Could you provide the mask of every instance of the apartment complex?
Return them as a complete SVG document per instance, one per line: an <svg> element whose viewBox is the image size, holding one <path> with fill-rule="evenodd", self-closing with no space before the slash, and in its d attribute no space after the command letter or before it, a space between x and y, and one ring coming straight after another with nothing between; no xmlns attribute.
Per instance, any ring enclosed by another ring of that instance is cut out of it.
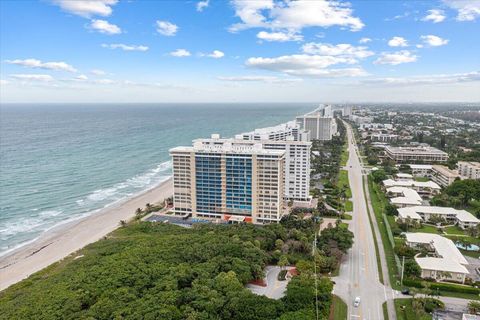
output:
<svg viewBox="0 0 480 320"><path fill-rule="evenodd" d="M480 220L467 211L465 210L459 210L454 208L448 207L426 206L412 206L398 209L398 219L403 220L408 219L421 222L423 221L425 222L429 221L433 217L442 217L444 220L453 224L457 224L461 229L466 229L477 226L480 222Z"/></svg>
<svg viewBox="0 0 480 320"><path fill-rule="evenodd" d="M415 259L421 269L421 277L424 278L434 279L438 281L452 281L464 283L465 279L469 272L465 266L469 264L455 245L452 240L435 234L427 233L406 233L406 244L411 247L417 249L424 249L429 255L425 257L416 256Z"/></svg>
<svg viewBox="0 0 480 320"><path fill-rule="evenodd" d="M446 187L453 183L455 179L460 178L459 174L456 170L452 170L445 166L441 165L433 165L432 168L431 177L432 181L436 182L438 184L443 187Z"/></svg>
<svg viewBox="0 0 480 320"><path fill-rule="evenodd" d="M217 135L212 135L212 139L202 139L194 140L192 147L177 147L170 150L173 164L174 198L174 212L178 215L191 215L192 217L218 219L227 221L261 223L278 222L285 212L284 203L285 185L284 187L285 150L268 150L258 143L235 143L230 139L222 139Z"/></svg>
<svg viewBox="0 0 480 320"><path fill-rule="evenodd" d="M298 124L294 121L291 121L275 126L257 129L252 131L239 134L235 136L236 139L247 140L252 140L259 141L263 140L284 141L291 137L297 141L310 141L310 136L309 132L302 130Z"/></svg>
<svg viewBox="0 0 480 320"><path fill-rule="evenodd" d="M445 152L435 148L428 146L403 147L399 147L387 146L385 150L386 155L391 159L399 163L414 163L416 162L421 163L425 163L446 162L448 159L448 154Z"/></svg>
<svg viewBox="0 0 480 320"><path fill-rule="evenodd" d="M480 162L471 162L459 161L458 164L458 168L459 174L463 177L470 179L480 179Z"/></svg>
<svg viewBox="0 0 480 320"><path fill-rule="evenodd" d="M437 183L430 181L418 181L405 179L397 180L387 179L382 182L385 188L400 187L408 188L412 189L422 196L427 197L431 197L441 192L441 187Z"/></svg>
<svg viewBox="0 0 480 320"><path fill-rule="evenodd" d="M396 142L398 139L398 135L394 134L376 133L370 135L370 138L372 142Z"/></svg>
<svg viewBox="0 0 480 320"><path fill-rule="evenodd" d="M337 127L336 120L332 117L331 106L328 106L323 109L318 109L314 111L301 116L296 117L296 122L300 127L302 129L309 132L311 139L324 140L331 140L333 135L337 134Z"/></svg>

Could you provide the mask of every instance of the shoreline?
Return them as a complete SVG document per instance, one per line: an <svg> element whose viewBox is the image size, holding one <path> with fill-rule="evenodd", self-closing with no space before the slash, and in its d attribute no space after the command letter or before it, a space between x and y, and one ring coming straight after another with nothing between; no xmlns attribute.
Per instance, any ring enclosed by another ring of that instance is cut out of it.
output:
<svg viewBox="0 0 480 320"><path fill-rule="evenodd" d="M173 195L173 181L171 176L157 186L144 191L135 196L120 203L102 209L88 216L55 227L41 235L34 241L18 248L0 257L0 291L20 281L79 250L89 244L97 241L120 226L120 220L129 220L134 217L136 208L144 208L146 203L157 203Z"/></svg>

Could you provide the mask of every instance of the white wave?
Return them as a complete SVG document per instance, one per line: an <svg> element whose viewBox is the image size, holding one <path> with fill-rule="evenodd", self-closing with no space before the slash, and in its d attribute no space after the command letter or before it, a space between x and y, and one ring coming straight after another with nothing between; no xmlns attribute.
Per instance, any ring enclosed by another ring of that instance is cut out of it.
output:
<svg viewBox="0 0 480 320"><path fill-rule="evenodd" d="M44 217L54 217L59 215L63 213L63 211L61 210L47 210L39 213L39 216Z"/></svg>
<svg viewBox="0 0 480 320"><path fill-rule="evenodd" d="M118 183L110 187L96 190L94 191L84 199L77 200L76 203L80 206L84 206L88 203L110 200L117 201L132 195L134 190L144 189L150 186L155 185L165 180L165 175L161 174L170 169L172 165L170 160L160 164L156 167L143 174L138 175L128 179L124 182Z"/></svg>

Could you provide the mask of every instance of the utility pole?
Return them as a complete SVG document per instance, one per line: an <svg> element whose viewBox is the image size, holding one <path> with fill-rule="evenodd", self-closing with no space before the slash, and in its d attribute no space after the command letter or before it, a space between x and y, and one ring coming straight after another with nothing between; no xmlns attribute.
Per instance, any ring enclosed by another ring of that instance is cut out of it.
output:
<svg viewBox="0 0 480 320"><path fill-rule="evenodd" d="M318 289L317 282L318 284L317 275L316 257L317 241L317 233L316 220L314 220L314 234L315 232L314 239L314 243L312 253L314 260L314 269L315 289L315 302L316 316L316 320L320 319L319 318L318 301Z"/></svg>
<svg viewBox="0 0 480 320"><path fill-rule="evenodd" d="M403 286L404 269L405 257L405 256L403 256L402 259L402 266L401 281L401 286Z"/></svg>

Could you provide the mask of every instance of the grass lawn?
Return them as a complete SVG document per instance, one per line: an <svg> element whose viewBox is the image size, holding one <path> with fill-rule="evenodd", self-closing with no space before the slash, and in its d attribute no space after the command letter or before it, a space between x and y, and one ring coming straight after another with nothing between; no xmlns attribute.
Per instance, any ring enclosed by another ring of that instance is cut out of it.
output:
<svg viewBox="0 0 480 320"><path fill-rule="evenodd" d="M352 220L352 215L345 213L343 213L341 218L344 220Z"/></svg>
<svg viewBox="0 0 480 320"><path fill-rule="evenodd" d="M329 320L343 320L348 319L348 309L346 304L342 299L335 295L333 295L332 311Z"/></svg>
<svg viewBox="0 0 480 320"><path fill-rule="evenodd" d="M387 302L384 302L382 305L383 312L384 318L384 320L389 320L389 318L387 306Z"/></svg>
<svg viewBox="0 0 480 320"><path fill-rule="evenodd" d="M348 212L352 212L353 210L353 202L349 200L348 199L345 203L345 211Z"/></svg>
<svg viewBox="0 0 480 320"><path fill-rule="evenodd" d="M464 230L463 230L457 226L451 226L443 229L449 235L464 235L466 234Z"/></svg>
<svg viewBox="0 0 480 320"><path fill-rule="evenodd" d="M460 250L463 255L475 258L480 258L480 251L475 251L477 252L472 251Z"/></svg>
<svg viewBox="0 0 480 320"><path fill-rule="evenodd" d="M437 232L437 227L429 225L422 225L422 227L418 229L413 229L409 231L416 232L431 233L435 234L439 234L438 230Z"/></svg>
<svg viewBox="0 0 480 320"><path fill-rule="evenodd" d="M396 264L394 255L394 251L391 243L388 237L387 228L390 228L385 223L383 217L383 211L385 204L387 200L383 193L370 177L368 177L368 190L374 212L375 217L377 221L379 227L381 238L383 244L386 257L387 263L388 272L391 286L395 289L399 290L400 286L396 283L399 282L399 275Z"/></svg>
<svg viewBox="0 0 480 320"><path fill-rule="evenodd" d="M412 307L412 299L395 299L394 301L397 318L399 320L428 320L432 319L430 315L425 315L419 318L414 314Z"/></svg>
<svg viewBox="0 0 480 320"><path fill-rule="evenodd" d="M414 177L415 181L422 182L427 182L431 180L427 177L415 177L415 179Z"/></svg>
<svg viewBox="0 0 480 320"><path fill-rule="evenodd" d="M451 235L447 235L445 236L455 242L458 241L466 241L471 244L476 244L474 245L480 246L480 239L469 236Z"/></svg>

